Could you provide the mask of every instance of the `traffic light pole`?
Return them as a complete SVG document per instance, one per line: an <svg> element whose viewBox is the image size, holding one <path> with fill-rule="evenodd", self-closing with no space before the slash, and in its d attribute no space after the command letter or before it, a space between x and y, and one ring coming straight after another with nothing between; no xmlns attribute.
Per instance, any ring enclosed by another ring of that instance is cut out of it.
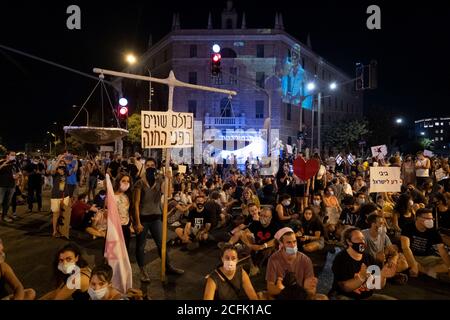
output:
<svg viewBox="0 0 450 320"><path fill-rule="evenodd" d="M173 71L170 71L169 76L165 79L161 79L131 74L96 68L94 68L93 72L101 75L105 74L114 76L147 81L151 81L168 85L169 87L168 108L168 112L173 112L173 95L175 87L185 87L199 90L222 93L229 95L237 95L236 91L227 90L191 84L180 81L176 79ZM162 262L161 269L161 278L162 282L166 282L166 263L167 241L167 225L168 205L170 178L170 174L169 170L170 166L170 156L171 148L166 148L165 167L164 199L163 206L163 215L162 238L161 258Z"/></svg>

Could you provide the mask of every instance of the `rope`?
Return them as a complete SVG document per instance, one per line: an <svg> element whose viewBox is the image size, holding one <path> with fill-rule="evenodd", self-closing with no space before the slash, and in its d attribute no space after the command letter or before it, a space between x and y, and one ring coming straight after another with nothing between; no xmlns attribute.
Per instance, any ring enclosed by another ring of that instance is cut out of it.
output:
<svg viewBox="0 0 450 320"><path fill-rule="evenodd" d="M80 109L73 120L72 121L69 125L69 127L71 126L81 112L83 108L86 104L92 95L95 91L98 86L102 80L99 80L95 87L94 88L91 92L90 94L83 104L79 109Z"/></svg>
<svg viewBox="0 0 450 320"><path fill-rule="evenodd" d="M102 84L105 91L111 108L113 114L116 120L118 128L120 128L120 125L119 120L114 109L113 105L108 92L106 87L102 81Z"/></svg>

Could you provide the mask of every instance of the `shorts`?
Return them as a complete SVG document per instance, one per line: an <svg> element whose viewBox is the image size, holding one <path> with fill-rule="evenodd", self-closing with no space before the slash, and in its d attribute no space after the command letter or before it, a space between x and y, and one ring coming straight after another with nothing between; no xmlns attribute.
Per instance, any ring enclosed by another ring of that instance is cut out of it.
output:
<svg viewBox="0 0 450 320"><path fill-rule="evenodd" d="M76 186L77 185L67 185L68 193L69 197L73 197Z"/></svg>
<svg viewBox="0 0 450 320"><path fill-rule="evenodd" d="M435 267L439 265L444 264L444 262L442 258L438 256L414 256L414 257L418 263L426 269L429 269Z"/></svg>
<svg viewBox="0 0 450 320"><path fill-rule="evenodd" d="M51 199L50 202L51 212L55 213L59 213L60 212L60 208L62 199ZM65 197L64 200L64 205L67 207L69 204L69 197Z"/></svg>

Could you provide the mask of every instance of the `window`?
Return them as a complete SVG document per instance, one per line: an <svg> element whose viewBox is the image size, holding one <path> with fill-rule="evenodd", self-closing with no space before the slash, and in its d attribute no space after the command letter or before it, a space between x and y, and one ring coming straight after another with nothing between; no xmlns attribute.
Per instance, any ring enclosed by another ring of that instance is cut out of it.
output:
<svg viewBox="0 0 450 320"><path fill-rule="evenodd" d="M440 133L442 134L443 133L443 129L441 129Z"/></svg>
<svg viewBox="0 0 450 320"><path fill-rule="evenodd" d="M286 112L287 110L286 116L287 120L291 120L291 104L286 104Z"/></svg>
<svg viewBox="0 0 450 320"><path fill-rule="evenodd" d="M196 100L188 100L188 111L189 113L193 113L194 117L195 118L196 118L197 102Z"/></svg>
<svg viewBox="0 0 450 320"><path fill-rule="evenodd" d="M265 86L265 73L263 72L256 72L256 85L260 87L260 88L264 88Z"/></svg>
<svg viewBox="0 0 450 320"><path fill-rule="evenodd" d="M191 84L197 84L197 72L189 72L188 78L188 82Z"/></svg>
<svg viewBox="0 0 450 320"><path fill-rule="evenodd" d="M233 23L232 24L232 19L227 19L226 22L226 29L232 29Z"/></svg>
<svg viewBox="0 0 450 320"><path fill-rule="evenodd" d="M230 73L229 82L232 86L233 85L237 84L238 80L237 82L237 67L230 67L229 72Z"/></svg>
<svg viewBox="0 0 450 320"><path fill-rule="evenodd" d="M189 53L190 58L197 57L197 45L190 45L190 55Z"/></svg>
<svg viewBox="0 0 450 320"><path fill-rule="evenodd" d="M344 111L344 103L342 99L341 100L341 111Z"/></svg>
<svg viewBox="0 0 450 320"><path fill-rule="evenodd" d="M255 118L261 119L264 118L264 101L262 100L256 100L255 103Z"/></svg>
<svg viewBox="0 0 450 320"><path fill-rule="evenodd" d="M328 107L332 108L331 107L331 97L328 97Z"/></svg>
<svg viewBox="0 0 450 320"><path fill-rule="evenodd" d="M440 140L443 141L443 137L440 137Z"/></svg>
<svg viewBox="0 0 450 320"><path fill-rule="evenodd" d="M436 130L435 133L438 134L439 132L439 130Z"/></svg>
<svg viewBox="0 0 450 320"><path fill-rule="evenodd" d="M439 141L439 137L435 137L435 141Z"/></svg>
<svg viewBox="0 0 450 320"><path fill-rule="evenodd" d="M442 126L445 124L442 122L439 124Z"/></svg>
<svg viewBox="0 0 450 320"><path fill-rule="evenodd" d="M347 103L346 108L347 113L349 113L349 103Z"/></svg>
<svg viewBox="0 0 450 320"><path fill-rule="evenodd" d="M256 47L256 57L259 58L264 58L264 45L260 44L259 43Z"/></svg>
<svg viewBox="0 0 450 320"><path fill-rule="evenodd" d="M317 126L317 124L318 120L317 122L318 115L317 111L314 111L314 126Z"/></svg>
<svg viewBox="0 0 450 320"><path fill-rule="evenodd" d="M337 112L338 108L338 99L339 98L335 97L335 109Z"/></svg>
<svg viewBox="0 0 450 320"><path fill-rule="evenodd" d="M215 85L222 85L223 83L222 73L220 73L216 76L211 75L211 82Z"/></svg>
<svg viewBox="0 0 450 320"><path fill-rule="evenodd" d="M439 122L435 122L435 126L439 126Z"/></svg>

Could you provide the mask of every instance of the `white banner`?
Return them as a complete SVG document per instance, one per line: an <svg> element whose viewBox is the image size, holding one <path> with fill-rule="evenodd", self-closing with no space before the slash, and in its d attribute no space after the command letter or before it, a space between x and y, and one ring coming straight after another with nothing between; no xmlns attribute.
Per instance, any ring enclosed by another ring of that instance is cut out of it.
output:
<svg viewBox="0 0 450 320"><path fill-rule="evenodd" d="M142 148L178 148L193 147L194 136L193 135L193 128L194 120L193 113L168 112L141 111L141 124Z"/></svg>
<svg viewBox="0 0 450 320"><path fill-rule="evenodd" d="M400 167L370 167L370 188L369 193L378 192L400 192L401 190L402 181L400 177Z"/></svg>
<svg viewBox="0 0 450 320"><path fill-rule="evenodd" d="M287 145L286 148L287 146L287 153L289 154L293 154L293 149L291 145Z"/></svg>
<svg viewBox="0 0 450 320"><path fill-rule="evenodd" d="M372 156L377 159L383 158L387 156L388 152L387 147L386 145L381 145L377 146L372 146L371 148Z"/></svg>

